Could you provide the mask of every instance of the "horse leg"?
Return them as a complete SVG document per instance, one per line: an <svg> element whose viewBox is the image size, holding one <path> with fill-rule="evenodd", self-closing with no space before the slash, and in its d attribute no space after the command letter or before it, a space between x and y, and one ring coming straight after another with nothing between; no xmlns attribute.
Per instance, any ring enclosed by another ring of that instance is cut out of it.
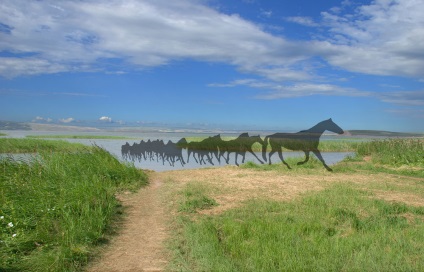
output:
<svg viewBox="0 0 424 272"><path fill-rule="evenodd" d="M210 158L209 153L206 153L207 158L210 163L210 164L214 165L213 160L212 162L213 156L211 157Z"/></svg>
<svg viewBox="0 0 424 272"><path fill-rule="evenodd" d="M315 150L313 150L313 152L316 156L323 164L325 168L329 171L333 171L325 162L319 150L317 149Z"/></svg>
<svg viewBox="0 0 424 272"><path fill-rule="evenodd" d="M218 149L213 152L219 164L220 164L220 158Z"/></svg>
<svg viewBox="0 0 424 272"><path fill-rule="evenodd" d="M305 160L297 163L297 165L301 165L307 162L308 162L309 158L310 151L308 150L303 152L305 153Z"/></svg>
<svg viewBox="0 0 424 272"><path fill-rule="evenodd" d="M235 163L238 167L239 165L237 161L238 153L236 150L235 155Z"/></svg>
<svg viewBox="0 0 424 272"><path fill-rule="evenodd" d="M203 163L206 164L205 160L204 159L204 154L199 152L198 155L198 159L200 164L203 165Z"/></svg>
<svg viewBox="0 0 424 272"><path fill-rule="evenodd" d="M249 152L254 155L255 158L262 164L264 164L264 162L254 153L252 149L249 149Z"/></svg>
<svg viewBox="0 0 424 272"><path fill-rule="evenodd" d="M191 150L189 149L187 149L187 163L189 163L190 156L191 154Z"/></svg>
<svg viewBox="0 0 424 272"><path fill-rule="evenodd" d="M227 151L227 156L226 163L229 164L229 160L230 154L231 153L228 149Z"/></svg>
<svg viewBox="0 0 424 272"><path fill-rule="evenodd" d="M271 162L271 156L277 151L273 149L269 152L269 159L268 157L269 165L273 164Z"/></svg>
<svg viewBox="0 0 424 272"><path fill-rule="evenodd" d="M282 154L282 150L280 149L278 152L278 154L281 160L288 168L288 169L292 169L291 168L284 159Z"/></svg>
<svg viewBox="0 0 424 272"><path fill-rule="evenodd" d="M225 151L221 148L219 151L219 163L222 156L223 157L225 161L225 156L224 155Z"/></svg>

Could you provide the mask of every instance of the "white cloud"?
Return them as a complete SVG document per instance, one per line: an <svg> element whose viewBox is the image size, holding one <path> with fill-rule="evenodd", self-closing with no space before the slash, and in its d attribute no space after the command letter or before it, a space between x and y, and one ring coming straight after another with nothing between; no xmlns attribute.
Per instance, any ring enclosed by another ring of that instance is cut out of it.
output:
<svg viewBox="0 0 424 272"><path fill-rule="evenodd" d="M308 83L299 83L288 85L279 84L275 82L252 79L242 79L233 81L227 84L210 84L211 87L227 87L246 86L254 88L271 90L255 97L258 99L278 99L298 97L314 95L348 96L370 96L371 93L352 88L348 88L330 84Z"/></svg>
<svg viewBox="0 0 424 272"><path fill-rule="evenodd" d="M400 91L381 93L376 94L379 99L385 102L395 104L407 106L424 106L424 90L422 91Z"/></svg>
<svg viewBox="0 0 424 272"><path fill-rule="evenodd" d="M75 121L75 119L71 117L67 118L65 118L59 119L59 122L62 123L70 123L74 121Z"/></svg>
<svg viewBox="0 0 424 272"><path fill-rule="evenodd" d="M10 34L3 34L0 43L0 50L28 54L32 57L3 58L0 74L7 77L78 70L89 71L97 69L96 60L114 58L122 59L137 67L142 67L162 65L174 60L189 58L200 60L230 63L242 69L250 70L269 65L287 67L309 57L300 50L303 46L266 33L258 26L235 15L224 14L202 4L202 1L188 0L173 1L157 0L138 1L134 0L124 1L117 0L108 2L98 1L30 1L17 0L7 2L0 7L0 17L6 26L13 28Z"/></svg>
<svg viewBox="0 0 424 272"><path fill-rule="evenodd" d="M169 1L165 0L63 1L47 0L43 1L7 0L0 5L0 17L3 31L0 31L0 50L13 53L8 57L0 57L0 75L7 77L74 71L103 71L109 73L125 73L125 66L129 64L133 68L163 65L175 60L192 59L203 61L224 62L235 66L241 72L256 75L261 79L236 81L226 84L210 84L214 86L231 86L240 85L270 90L260 98L272 99L316 94L325 95L368 95L369 92L327 84L316 83L318 67L307 68L307 64L324 59L330 64L351 71L375 75L391 75L424 78L424 6L421 0L376 0L367 5L360 6L349 1L343 1L340 6L322 13L322 20L316 22L312 18L299 16L285 18L289 21L311 27L327 27L329 34L315 41L292 41L266 32L261 27L234 14L224 14L206 5L207 1L195 0ZM376 96L381 100L391 103L404 100L393 94ZM123 62L123 66L117 65L112 69L107 65L109 59L117 59ZM405 98L404 104L419 103ZM103 121L112 122L109 117L103 116ZM84 94L66 93L75 96Z"/></svg>
<svg viewBox="0 0 424 272"><path fill-rule="evenodd" d="M330 84L303 83L295 84L294 85L284 86L277 85L272 87L273 91L259 96L256 98L265 99L275 99L286 98L307 96L314 95L320 95L343 96L369 96L369 93L352 88L348 88Z"/></svg>
<svg viewBox="0 0 424 272"><path fill-rule="evenodd" d="M352 14L338 14L327 12L322 13L323 20L328 27L331 34L329 38L320 43L316 43L316 47L322 50L321 54L333 65L341 67L348 70L367 74L405 76L420 78L424 77L424 16L424 6L422 0L404 0L400 1L390 0L375 0L371 4L358 7Z"/></svg>
<svg viewBox="0 0 424 272"><path fill-rule="evenodd" d="M1 57L0 58L0 75L10 78L21 75L28 75L45 74L56 73L60 72L69 71L70 69L64 65L59 63L55 63L45 59L31 57L31 58L2 57Z"/></svg>
<svg viewBox="0 0 424 272"><path fill-rule="evenodd" d="M40 116L36 116L32 121L33 122L51 122L54 120L51 118L45 118Z"/></svg>
<svg viewBox="0 0 424 272"><path fill-rule="evenodd" d="M112 118L105 116L103 116L99 118L99 121L106 122L112 122Z"/></svg>
<svg viewBox="0 0 424 272"><path fill-rule="evenodd" d="M299 16L294 16L292 17L286 17L285 19L290 22L296 23L302 25L310 27L316 27L320 25L314 21L311 17Z"/></svg>

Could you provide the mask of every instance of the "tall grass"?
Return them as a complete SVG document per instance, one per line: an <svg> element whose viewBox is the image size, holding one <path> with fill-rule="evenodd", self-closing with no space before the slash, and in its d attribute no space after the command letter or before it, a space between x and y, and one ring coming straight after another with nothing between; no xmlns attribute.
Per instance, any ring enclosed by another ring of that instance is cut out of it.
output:
<svg viewBox="0 0 424 272"><path fill-rule="evenodd" d="M424 139L388 139L384 140L378 140L367 142L363 142L358 145L357 150L357 154L364 156L372 156L373 162L390 165L397 166L405 165L414 166L424 166Z"/></svg>
<svg viewBox="0 0 424 272"><path fill-rule="evenodd" d="M123 164L103 149L96 147L77 152L42 152L30 162L18 161L8 158L0 159L0 271L80 271L82 266L89 260L93 246L105 241L105 234L110 226L111 220L116 213L119 205L114 195L120 188L134 188L146 183L146 175L132 166Z"/></svg>
<svg viewBox="0 0 424 272"><path fill-rule="evenodd" d="M53 152L60 151L71 151L86 150L87 146L77 143L70 143L65 141L51 140L28 139L12 138L0 138L0 153L36 153L42 151L49 151Z"/></svg>
<svg viewBox="0 0 424 272"><path fill-rule="evenodd" d="M177 249L177 260L174 264L176 269L190 271L424 271L424 263L422 259L424 252L424 224L423 220L424 208L420 208L373 199L371 194L345 185L338 185L323 191L311 194L292 202L280 202L265 200L252 200L243 207L231 210L217 216L192 219L186 216L183 221L183 238L179 243Z"/></svg>

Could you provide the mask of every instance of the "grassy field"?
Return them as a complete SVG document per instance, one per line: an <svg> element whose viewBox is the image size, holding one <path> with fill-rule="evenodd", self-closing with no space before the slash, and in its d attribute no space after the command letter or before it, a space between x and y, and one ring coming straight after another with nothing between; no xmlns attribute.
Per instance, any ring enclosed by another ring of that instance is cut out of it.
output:
<svg viewBox="0 0 424 272"><path fill-rule="evenodd" d="M61 152L65 152L86 150L87 146L77 143L70 143L65 141L53 140L28 139L10 138L0 138L0 153L36 153L42 151Z"/></svg>
<svg viewBox="0 0 424 272"><path fill-rule="evenodd" d="M171 195L177 199L172 209L178 214L174 223L177 227L171 245L174 257L169 270L190 271L424 271L424 183L424 140L397 140L362 142L357 147L358 155L334 166L334 173L327 172L317 160L288 171L284 165L260 165L248 163L239 168L210 169L174 172L169 177L169 186L178 192ZM294 166L297 159L288 163Z"/></svg>
<svg viewBox="0 0 424 272"><path fill-rule="evenodd" d="M89 139L103 139L112 140L131 139L135 139L133 138L121 136L95 135L28 135L25 137L29 138L42 139Z"/></svg>
<svg viewBox="0 0 424 272"><path fill-rule="evenodd" d="M30 139L0 139L3 152L27 152L38 151L37 156L30 162L18 161L8 158L0 159L0 271L80 271L82 266L87 263L95 250L93 248L106 242L109 234L113 231L112 222L116 222L120 209L119 204L115 197L116 192L125 189L137 189L148 181L144 173L132 166L123 164L107 152L97 147L83 148L79 145L69 145L65 142Z"/></svg>
<svg viewBox="0 0 424 272"><path fill-rule="evenodd" d="M8 135L4 133L0 133L0 136L6 136Z"/></svg>

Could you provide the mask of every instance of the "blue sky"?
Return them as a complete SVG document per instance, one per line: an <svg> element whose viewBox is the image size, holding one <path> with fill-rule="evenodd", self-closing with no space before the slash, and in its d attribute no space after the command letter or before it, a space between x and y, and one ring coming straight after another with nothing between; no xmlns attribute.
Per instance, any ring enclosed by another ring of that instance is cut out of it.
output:
<svg viewBox="0 0 424 272"><path fill-rule="evenodd" d="M240 0L130 0L42 1L4 0L0 5L0 120L44 122L54 124L83 125L95 122L128 125L151 125L246 129L273 129L290 130L305 129L325 119L331 118L344 129L370 129L400 131L424 132L424 6L423 0L331 1L282 0L278 1Z"/></svg>

